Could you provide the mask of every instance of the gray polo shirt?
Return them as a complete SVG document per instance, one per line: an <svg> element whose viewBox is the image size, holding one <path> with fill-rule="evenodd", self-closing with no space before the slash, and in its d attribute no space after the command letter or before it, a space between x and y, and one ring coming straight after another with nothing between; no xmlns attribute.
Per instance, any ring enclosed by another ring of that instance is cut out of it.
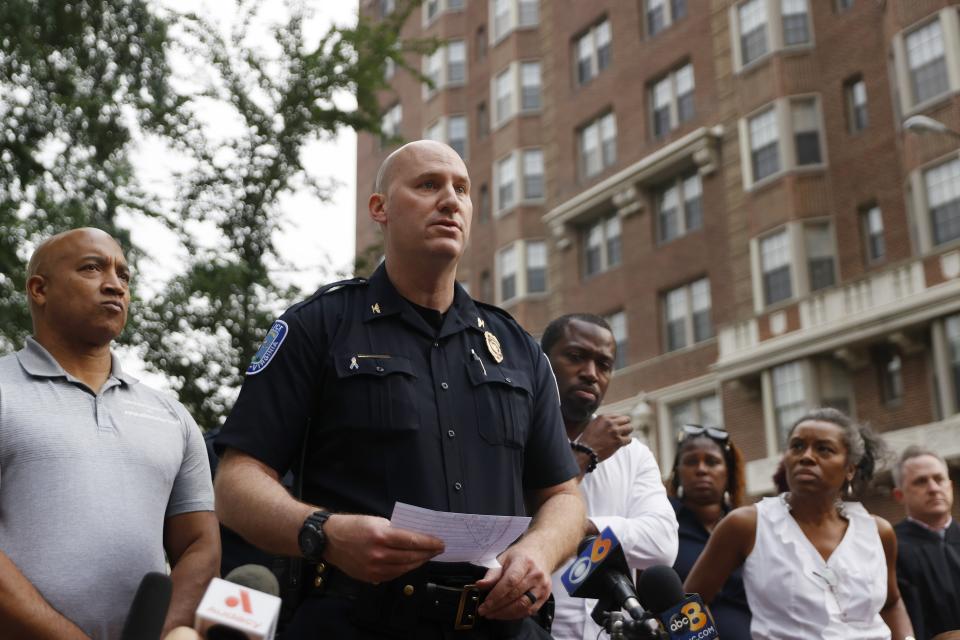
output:
<svg viewBox="0 0 960 640"><path fill-rule="evenodd" d="M199 428L180 403L144 385L122 371L114 354L110 377L97 394L65 371L43 347L30 338L22 351L0 358L0 546L50 604L94 638L117 638L138 585L145 572L165 570L163 531L165 519L178 514L213 510L213 491L207 456Z"/></svg>

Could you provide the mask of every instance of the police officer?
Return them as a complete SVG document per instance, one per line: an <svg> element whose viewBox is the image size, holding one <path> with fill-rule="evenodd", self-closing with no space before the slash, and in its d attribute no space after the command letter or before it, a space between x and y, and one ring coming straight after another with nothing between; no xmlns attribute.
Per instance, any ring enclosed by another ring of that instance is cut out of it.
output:
<svg viewBox="0 0 960 640"><path fill-rule="evenodd" d="M584 528L584 506L576 485L578 471L565 438L555 382L548 361L534 340L503 310L471 300L454 278L469 236L472 210L469 175L460 157L446 144L421 140L399 148L383 162L367 207L384 234L385 261L368 280L356 279L321 288L314 296L290 308L274 325L249 367L241 393L216 444L224 454L216 480L217 513L225 524L268 552L305 557L307 594L290 624L287 638L548 638L531 619L551 594L551 572L573 552ZM535 515L528 531L499 557L501 567L485 570L469 565L427 562L444 550L439 539L388 525L396 501L449 512L504 515ZM291 497L277 480L302 457L302 502Z"/></svg>

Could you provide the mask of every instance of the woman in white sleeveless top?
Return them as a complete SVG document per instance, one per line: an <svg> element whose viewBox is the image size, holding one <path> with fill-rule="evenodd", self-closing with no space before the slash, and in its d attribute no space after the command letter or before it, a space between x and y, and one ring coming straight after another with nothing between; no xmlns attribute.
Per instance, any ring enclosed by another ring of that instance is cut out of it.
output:
<svg viewBox="0 0 960 640"><path fill-rule="evenodd" d="M897 538L886 520L870 515L859 502L844 502L843 497L853 495L871 479L880 442L867 428L853 423L846 415L834 409L817 409L800 418L790 430L782 463L789 492L731 512L718 525L684 585L686 591L699 593L707 603L716 595L732 570L742 564L747 600L752 612L751 635L756 640L776 640L820 638L831 640L904 640L912 637L912 628L898 590L895 571Z"/></svg>

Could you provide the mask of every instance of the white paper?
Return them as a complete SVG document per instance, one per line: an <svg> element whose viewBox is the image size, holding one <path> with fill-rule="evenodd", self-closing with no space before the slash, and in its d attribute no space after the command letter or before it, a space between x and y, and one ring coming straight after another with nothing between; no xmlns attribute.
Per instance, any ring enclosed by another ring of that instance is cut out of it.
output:
<svg viewBox="0 0 960 640"><path fill-rule="evenodd" d="M469 514L436 511L398 502L394 508L391 519L392 526L433 536L445 541L445 551L431 560L442 562L470 562L481 566L492 567L499 566L496 557L526 531L531 521L530 517Z"/></svg>

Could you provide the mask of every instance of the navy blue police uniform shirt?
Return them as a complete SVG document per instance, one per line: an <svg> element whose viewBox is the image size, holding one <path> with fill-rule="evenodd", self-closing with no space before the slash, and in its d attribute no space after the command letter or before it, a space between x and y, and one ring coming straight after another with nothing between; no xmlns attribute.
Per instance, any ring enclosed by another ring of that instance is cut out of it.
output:
<svg viewBox="0 0 960 640"><path fill-rule="evenodd" d="M382 264L369 280L355 279L321 288L314 296L290 308L273 326L249 368L239 396L216 442L218 451L233 447L271 466L281 477L299 461L302 447L306 446L302 499L333 511L376 515L389 518L397 501L442 511L503 515L525 515L524 492L553 486L575 477L578 471L563 428L557 387L550 365L538 344L503 310L473 301L460 285L438 331L393 287Z"/></svg>

